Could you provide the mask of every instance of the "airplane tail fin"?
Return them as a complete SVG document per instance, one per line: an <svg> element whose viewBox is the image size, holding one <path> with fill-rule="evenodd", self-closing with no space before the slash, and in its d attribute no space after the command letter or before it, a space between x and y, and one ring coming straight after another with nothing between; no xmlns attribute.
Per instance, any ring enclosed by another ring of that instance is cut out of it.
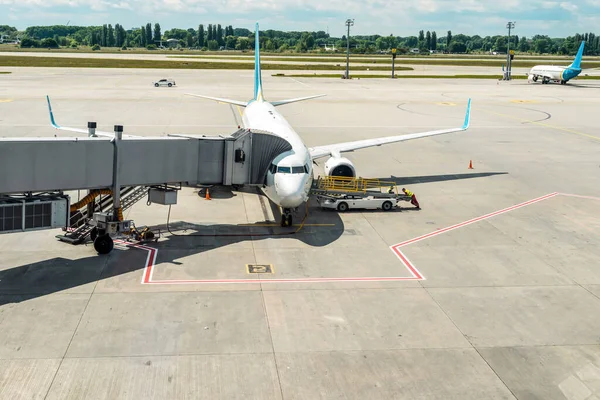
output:
<svg viewBox="0 0 600 400"><path fill-rule="evenodd" d="M586 41L582 41L578 51L575 58L573 62L569 67L572 68L577 69L581 69L581 61L582 59L585 42Z"/></svg>
<svg viewBox="0 0 600 400"><path fill-rule="evenodd" d="M264 99L262 91L262 83L260 61L260 50L259 29L259 25L257 21L255 31L255 60L254 83L254 96L253 100L258 101L263 101Z"/></svg>

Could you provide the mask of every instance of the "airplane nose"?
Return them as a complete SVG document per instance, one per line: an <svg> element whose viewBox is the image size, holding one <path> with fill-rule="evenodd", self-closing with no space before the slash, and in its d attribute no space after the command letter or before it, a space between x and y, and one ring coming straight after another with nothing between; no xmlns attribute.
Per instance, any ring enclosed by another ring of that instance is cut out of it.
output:
<svg viewBox="0 0 600 400"><path fill-rule="evenodd" d="M303 189L301 179L294 179L290 176L288 176L287 179L280 179L276 184L276 190L282 207L287 208L294 208L300 205L304 201L302 189Z"/></svg>

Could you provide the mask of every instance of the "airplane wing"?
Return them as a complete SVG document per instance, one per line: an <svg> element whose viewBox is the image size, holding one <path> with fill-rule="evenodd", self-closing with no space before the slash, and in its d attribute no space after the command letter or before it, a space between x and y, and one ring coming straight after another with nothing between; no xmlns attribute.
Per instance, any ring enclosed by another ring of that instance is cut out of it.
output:
<svg viewBox="0 0 600 400"><path fill-rule="evenodd" d="M51 124L55 129L87 134L86 135L90 132L86 129L66 127L63 127L57 124L54 117L50 101L49 96L47 96L47 100ZM114 132L106 132L95 130L95 135L99 136L103 136L107 137L114 138ZM125 135L124 133L123 137L128 137L133 138L139 136L129 135Z"/></svg>
<svg viewBox="0 0 600 400"><path fill-rule="evenodd" d="M313 160L327 156L339 156L340 153L347 152L351 152L359 149L404 141L445 134L467 130L470 123L470 116L471 100L469 98L463 126L459 128L454 128L418 133L370 139L320 146L310 148L309 151Z"/></svg>
<svg viewBox="0 0 600 400"><path fill-rule="evenodd" d="M248 102L234 100L222 98L207 96L197 94L185 93L185 95L207 99L223 103L231 104L243 107L246 107L248 104Z"/></svg>
<svg viewBox="0 0 600 400"><path fill-rule="evenodd" d="M275 107L296 102L307 100L321 97L326 96L325 94L321 94L319 95L315 95L304 97L290 99L278 101L275 101L269 102Z"/></svg>

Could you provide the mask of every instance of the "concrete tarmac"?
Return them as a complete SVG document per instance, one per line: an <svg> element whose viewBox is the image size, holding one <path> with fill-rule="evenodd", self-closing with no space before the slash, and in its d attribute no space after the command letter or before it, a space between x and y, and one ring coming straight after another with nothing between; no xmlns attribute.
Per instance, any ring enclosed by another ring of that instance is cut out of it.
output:
<svg viewBox="0 0 600 400"><path fill-rule="evenodd" d="M389 180L416 193L422 208L416 212L408 202L393 211L326 211L311 201L301 230L305 210L299 210L292 230L278 227L278 210L252 189L215 189L209 202L195 189L183 189L170 213L167 207L139 201L124 217L154 228L161 238L147 246L157 250L150 280L146 281L148 250L120 245L108 256L98 256L91 245L73 246L56 241L58 230L0 235L0 399L520 399L600 399L600 134L597 129L600 83L577 80L564 86L478 80L362 80L278 78L263 74L264 95L271 100L325 93L326 97L279 108L309 146L462 126L467 99L472 98L472 122L468 131L347 153L361 176ZM170 133L229 134L238 128L229 106L183 95L188 92L244 100L252 97L252 71L185 71L16 68L0 79L0 136L65 136L50 127L44 95L51 96L55 117L60 125L82 127L93 119L103 131L121 123L128 134L158 136ZM168 75L177 81L176 88L153 88L150 82ZM247 264L270 265L272 273L248 273ZM323 173L320 159L314 175Z"/></svg>

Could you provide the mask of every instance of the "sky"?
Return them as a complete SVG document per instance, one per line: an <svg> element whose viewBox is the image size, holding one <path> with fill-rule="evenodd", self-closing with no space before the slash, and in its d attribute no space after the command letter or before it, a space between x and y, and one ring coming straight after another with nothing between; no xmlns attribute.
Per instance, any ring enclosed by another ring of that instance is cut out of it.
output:
<svg viewBox="0 0 600 400"><path fill-rule="evenodd" d="M0 0L0 25L7 24L22 30L31 25L61 25L65 24L85 26L119 23L127 29L155 22L159 22L163 31L172 28L197 28L199 24L211 24L231 25L252 30L256 21L260 23L260 29L325 31L334 37L340 37L346 32L345 21L349 18L355 19L350 35L366 35L373 34L402 36L417 35L419 30L436 31L440 37L450 30L455 34L479 35L483 36L505 34L507 21L516 21L514 34L521 36L540 34L556 37L565 37L577 33L592 32L600 34L600 0L549 1L545 0L325 0Z"/></svg>

